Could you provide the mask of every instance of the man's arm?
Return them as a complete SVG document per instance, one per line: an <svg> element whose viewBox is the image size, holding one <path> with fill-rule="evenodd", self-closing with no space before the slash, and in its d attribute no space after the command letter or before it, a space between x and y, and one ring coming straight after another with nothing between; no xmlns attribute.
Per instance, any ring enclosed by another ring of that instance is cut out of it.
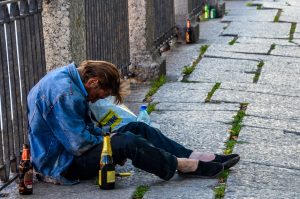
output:
<svg viewBox="0 0 300 199"><path fill-rule="evenodd" d="M71 95L66 95L59 98L55 104L53 112L57 125L55 125L54 133L59 141L61 142L68 151L77 156L80 155L94 146L102 142L103 138L97 133L100 129L94 127L94 125L90 122L88 114L88 106L86 100L82 97Z"/></svg>

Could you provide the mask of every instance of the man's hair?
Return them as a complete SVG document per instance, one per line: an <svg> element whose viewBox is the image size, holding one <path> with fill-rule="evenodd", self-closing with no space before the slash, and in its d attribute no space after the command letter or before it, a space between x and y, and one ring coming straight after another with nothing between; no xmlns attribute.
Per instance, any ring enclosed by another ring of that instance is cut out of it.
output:
<svg viewBox="0 0 300 199"><path fill-rule="evenodd" d="M115 102L118 103L122 103L123 101L124 96L128 94L129 92L128 85L121 79L121 75L119 71L115 65L109 62L103 61L86 60L81 63L79 68L78 68L81 72L81 78L84 84L85 83L90 79L90 78L95 77L99 78L99 84L101 88L106 90L110 90L112 91L111 95L116 97L115 98Z"/></svg>

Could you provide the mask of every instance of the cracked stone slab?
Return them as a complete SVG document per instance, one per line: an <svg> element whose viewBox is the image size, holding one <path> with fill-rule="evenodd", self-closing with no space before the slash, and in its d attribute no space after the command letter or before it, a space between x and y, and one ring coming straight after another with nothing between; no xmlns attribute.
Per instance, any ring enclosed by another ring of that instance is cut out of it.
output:
<svg viewBox="0 0 300 199"><path fill-rule="evenodd" d="M175 103L161 102L163 103L158 103L155 108L156 111L238 111L239 109L239 105L235 104L227 104L223 103L219 104L203 103Z"/></svg>
<svg viewBox="0 0 300 199"><path fill-rule="evenodd" d="M270 46L273 44L280 45L289 45L293 46L296 45L296 44L289 42L288 39L277 39L263 38L259 38L243 37L238 37L237 42L237 43L246 44L266 44Z"/></svg>
<svg viewBox="0 0 300 199"><path fill-rule="evenodd" d="M300 58L300 47L298 46L285 46L277 45L273 51L272 49L271 55L277 55L289 57L295 57Z"/></svg>
<svg viewBox="0 0 300 199"><path fill-rule="evenodd" d="M172 83L166 83L152 96L153 102L171 102L175 103L182 102L203 102L205 99L208 93L214 85L215 84L209 83L188 83L176 82ZM169 92L171 91L177 91L175 92ZM191 94L192 91L192 96Z"/></svg>
<svg viewBox="0 0 300 199"><path fill-rule="evenodd" d="M215 50L217 51L209 51L205 53L204 57L210 58L231 59L245 60L260 61L260 60L274 62L293 62L298 63L300 62L300 58L290 57L275 56L269 55L254 54L250 54L231 52L227 52L221 51Z"/></svg>
<svg viewBox="0 0 300 199"><path fill-rule="evenodd" d="M275 1L277 2L271 1L254 1L251 3L256 4L262 4L263 8L281 9L284 9L289 8L288 4L286 2L288 1Z"/></svg>
<svg viewBox="0 0 300 199"><path fill-rule="evenodd" d="M300 7L285 7L283 10L279 19L280 21L289 22L294 22L299 23L300 21Z"/></svg>
<svg viewBox="0 0 300 199"><path fill-rule="evenodd" d="M259 128L270 129L280 130L282 131L284 130L290 132L300 132L299 121L295 120L290 120L276 119L259 117L251 116L246 116L248 117L244 117L243 124L244 125L246 126Z"/></svg>
<svg viewBox="0 0 300 199"><path fill-rule="evenodd" d="M207 58L203 58L196 67L195 69L188 79L189 81L218 82L251 82L253 75L248 73L254 73L256 70L257 66L256 66L258 62L254 61L241 60L227 59Z"/></svg>
<svg viewBox="0 0 300 199"><path fill-rule="evenodd" d="M238 84L226 82L225 82L221 84L220 89L228 90L243 91L251 92L268 94L273 95L278 95L294 97L300 97L300 88L298 89L294 89L291 87L282 85L262 84L258 84L260 83L255 84L251 83L252 84L242 83Z"/></svg>
<svg viewBox="0 0 300 199"><path fill-rule="evenodd" d="M266 93L251 92L231 90L217 89L212 98L212 100L224 102L243 103L243 102L253 104L259 104L267 106L267 105L273 103L271 104L288 108L294 108L299 109L299 105L300 101L299 97L295 97L282 95L277 95Z"/></svg>
<svg viewBox="0 0 300 199"><path fill-rule="evenodd" d="M243 148L243 143L250 144L256 144L261 143L265 145L273 146L277 146L279 147L281 146L292 145L296 146L300 144L300 135L295 132L284 130L268 129L252 127L244 126L241 130L239 135L238 142L239 140L242 144L235 145L239 148Z"/></svg>
<svg viewBox="0 0 300 199"><path fill-rule="evenodd" d="M225 192L225 199L238 198L253 198L257 199L274 198L279 199L296 198L300 195L299 188L299 182L300 172L299 170L287 169L264 165L249 163L242 161L237 165L231 173L227 181L227 188Z"/></svg>
<svg viewBox="0 0 300 199"><path fill-rule="evenodd" d="M227 29L223 31L222 35L235 35L249 37L253 37L272 38L277 39L281 38L284 39L288 39L289 35L290 27L290 23L279 23L259 22L231 22Z"/></svg>
<svg viewBox="0 0 300 199"><path fill-rule="evenodd" d="M230 127L229 123L233 120L232 118L236 112L234 111L174 111L160 112L156 111L151 113L151 120L156 123L160 125L160 129L165 135L174 140L189 148L193 149L197 149L202 151L217 152L221 152L224 148L224 143L228 138L228 131Z"/></svg>
<svg viewBox="0 0 300 199"><path fill-rule="evenodd" d="M248 54L246 53L257 54L267 54L271 46L272 45L262 43L258 44L254 43L255 44L246 44L236 43L233 45L215 44L210 45L210 46L206 52L211 53L217 51L230 52L234 52L242 54L243 53Z"/></svg>
<svg viewBox="0 0 300 199"><path fill-rule="evenodd" d="M240 9L229 10L228 14L226 15L222 18L222 22L230 21L247 22L273 22L275 15L276 17L277 11L278 10L274 10L268 9L270 10L266 10L260 9L262 10L257 10L256 7L253 7L253 9L244 9L244 7L243 7Z"/></svg>
<svg viewBox="0 0 300 199"><path fill-rule="evenodd" d="M281 119L291 121L300 121L300 109L296 109L291 107L284 107L284 104L274 103L262 104L258 102L259 103L250 104L248 105L247 114L248 115L254 116L258 116L276 119Z"/></svg>
<svg viewBox="0 0 300 199"><path fill-rule="evenodd" d="M163 182L160 184L156 186L151 186L151 189L147 192L145 194L143 198L146 199L155 199L159 198L170 199L176 198L183 199L208 198L214 198L214 195L213 188L217 183L217 179L213 179L187 178L175 176L172 180L167 182Z"/></svg>

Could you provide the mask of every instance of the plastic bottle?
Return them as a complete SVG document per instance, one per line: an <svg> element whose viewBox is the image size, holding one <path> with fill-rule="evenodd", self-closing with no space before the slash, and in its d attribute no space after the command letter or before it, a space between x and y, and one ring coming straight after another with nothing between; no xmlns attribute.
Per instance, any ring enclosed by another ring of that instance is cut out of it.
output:
<svg viewBox="0 0 300 199"><path fill-rule="evenodd" d="M150 122L150 117L147 111L147 107L146 105L142 105L140 108L140 111L137 117L137 121L139 122L143 122L149 125L150 125L151 121Z"/></svg>

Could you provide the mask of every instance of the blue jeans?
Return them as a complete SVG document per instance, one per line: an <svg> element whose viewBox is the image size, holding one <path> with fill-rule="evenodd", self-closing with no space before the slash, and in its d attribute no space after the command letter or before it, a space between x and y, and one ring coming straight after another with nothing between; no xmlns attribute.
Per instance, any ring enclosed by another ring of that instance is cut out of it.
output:
<svg viewBox="0 0 300 199"><path fill-rule="evenodd" d="M173 177L177 167L177 161L176 157L183 158L188 158L192 152L192 150L186 148L165 136L157 129L140 122L132 122L117 130L117 134L111 137L111 142L114 164L120 164L126 160L127 158L132 160L132 164L136 167L143 170L154 174L165 180L168 180ZM66 173L65 177L71 179L88 179L97 175L99 170L100 155L102 148L102 144L93 148L81 156L76 157L70 168Z"/></svg>

